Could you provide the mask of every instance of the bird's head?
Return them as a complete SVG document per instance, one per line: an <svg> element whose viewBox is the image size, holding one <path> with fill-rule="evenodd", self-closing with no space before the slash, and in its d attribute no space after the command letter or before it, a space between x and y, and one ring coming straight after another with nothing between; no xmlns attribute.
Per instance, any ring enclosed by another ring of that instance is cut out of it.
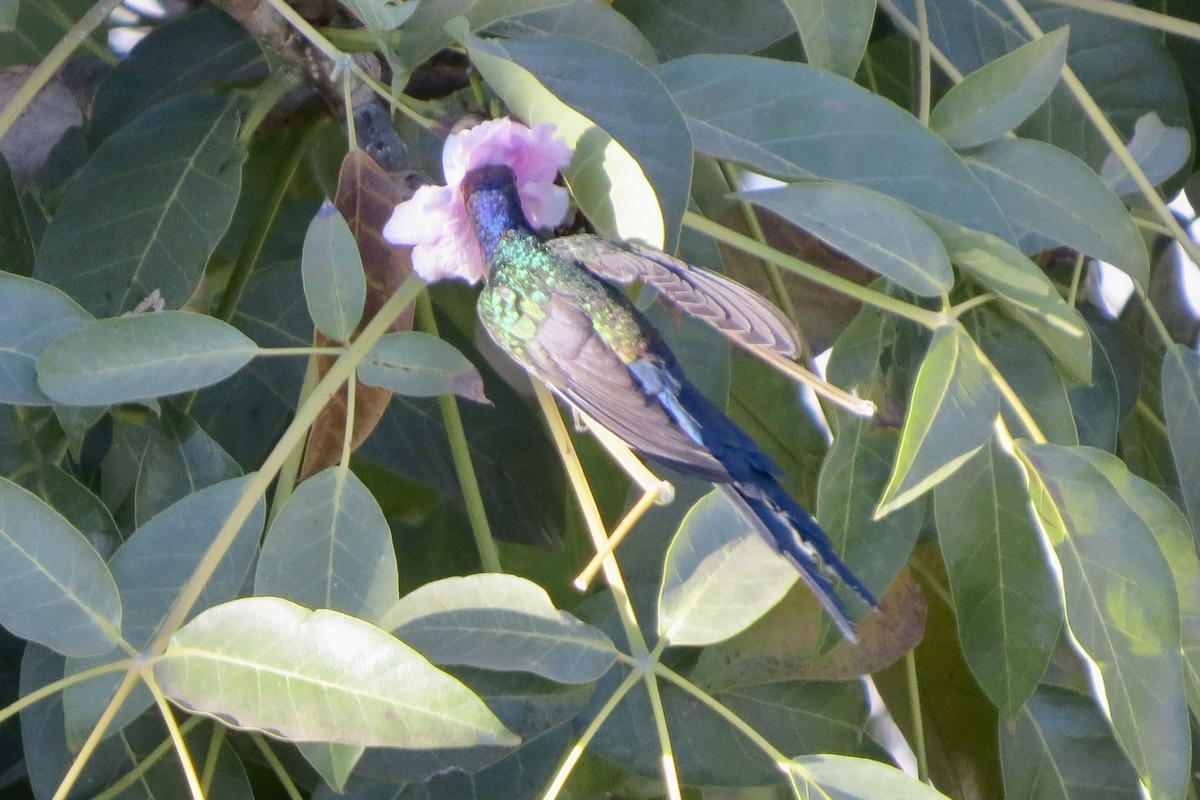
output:
<svg viewBox="0 0 1200 800"><path fill-rule="evenodd" d="M558 171L570 161L571 151L555 134L553 125L540 124L530 128L506 118L487 122L448 137L443 149L443 169L447 186L422 186L409 201L398 205L382 234L392 244L413 245L413 269L428 283L450 277L476 283L486 274L486 266L468 214L467 199L484 193L504 200L512 210L512 219L526 218L532 227L553 227L562 221L567 211L567 190L554 184Z"/></svg>

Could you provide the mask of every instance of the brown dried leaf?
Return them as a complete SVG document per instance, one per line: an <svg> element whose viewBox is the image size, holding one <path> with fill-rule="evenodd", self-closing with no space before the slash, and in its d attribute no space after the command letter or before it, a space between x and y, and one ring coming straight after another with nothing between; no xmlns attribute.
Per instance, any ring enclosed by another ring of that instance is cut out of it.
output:
<svg viewBox="0 0 1200 800"><path fill-rule="evenodd" d="M397 204L409 198L412 193L405 175L394 175L386 172L360 149L347 154L340 169L335 205L348 223L358 244L367 280L367 294L362 322L355 337L411 272L410 249L392 246L382 238L382 229ZM346 424L347 392L344 386L319 415L310 433L300 476L301 480L339 462ZM358 448L378 424L393 394L385 389L365 385L359 382L356 387L352 448ZM413 314L411 307L392 324L390 331L412 330ZM318 359L318 375L323 376L335 360L332 356ZM335 345L318 332L314 332L314 345L319 347Z"/></svg>

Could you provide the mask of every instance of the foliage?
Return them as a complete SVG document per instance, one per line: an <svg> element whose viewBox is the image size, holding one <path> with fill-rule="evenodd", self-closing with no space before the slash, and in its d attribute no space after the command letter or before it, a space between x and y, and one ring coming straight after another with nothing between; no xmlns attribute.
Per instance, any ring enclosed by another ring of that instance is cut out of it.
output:
<svg viewBox="0 0 1200 800"><path fill-rule="evenodd" d="M356 0L209 2L168 19L135 19L142 43L119 59L104 44L118 0L0 0L0 37L9 96L0 120L0 797L424 797L657 797L1182 797L1195 793L1192 729L1200 712L1200 455L1200 359L1179 254L1200 255L1163 200L1192 185L1200 35L1186 2L1163 3L1177 17L1101 0L616 0ZM652 245L735 276L773 298L804 330L806 358L830 346L829 381L875 404L873 419L801 401L792 379L746 357L703 326L645 305L698 385L764 446L883 608L861 615L858 645L842 640L794 574L710 487L668 473L632 481L475 333L473 291L459 284L424 287L379 229L420 179L438 181L440 140L461 118L504 115L554 124L576 154L564 173L583 228ZM570 581L628 512L634 530L583 595ZM1134 295L1114 316L1099 305L1100 261L1128 277Z"/></svg>

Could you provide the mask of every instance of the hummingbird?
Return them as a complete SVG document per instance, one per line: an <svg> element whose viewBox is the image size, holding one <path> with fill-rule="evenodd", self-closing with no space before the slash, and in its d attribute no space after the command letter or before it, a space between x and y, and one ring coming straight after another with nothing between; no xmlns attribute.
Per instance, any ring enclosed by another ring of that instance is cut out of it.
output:
<svg viewBox="0 0 1200 800"><path fill-rule="evenodd" d="M716 273L690 266L652 248L587 234L548 238L537 231L526 218L513 169L505 164L487 164L467 170L459 186L472 232L487 268L476 308L483 327L500 348L573 408L586 414L647 459L715 484L800 575L847 640L857 642L852 620L832 584L839 580L872 608L878 607L873 596L837 555L825 531L780 484L782 473L756 443L691 383L661 335L618 287L640 279L656 288L661 298L716 326L736 341L793 356L797 346L795 330L775 307L751 290Z"/></svg>

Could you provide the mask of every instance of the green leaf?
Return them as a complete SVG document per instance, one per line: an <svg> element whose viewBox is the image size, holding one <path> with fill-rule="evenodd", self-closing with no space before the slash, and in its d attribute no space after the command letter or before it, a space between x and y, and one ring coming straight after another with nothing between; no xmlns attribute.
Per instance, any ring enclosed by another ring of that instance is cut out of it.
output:
<svg viewBox="0 0 1200 800"><path fill-rule="evenodd" d="M702 55L683 58L659 67L657 73L683 113L698 152L743 163L755 170L786 180L820 178L856 184L902 201L918 209L1012 242L1012 232L989 193L970 173L957 154L907 112L846 79L801 64L738 56ZM953 196L943 190L948 184L956 187Z"/></svg>
<svg viewBox="0 0 1200 800"><path fill-rule="evenodd" d="M216 383L239 370L258 353L253 342L227 323L205 315L173 311L97 320L72 330L46 347L37 363L38 377L42 390L56 402L75 405L104 405L142 400L193 390Z"/></svg>
<svg viewBox="0 0 1200 800"><path fill-rule="evenodd" d="M955 149L965 149L997 139L1015 128L1044 103L1057 83L1065 63L1068 41L1068 28L1063 27L1042 36L980 67L951 88L932 110L929 121L931 129Z"/></svg>
<svg viewBox="0 0 1200 800"><path fill-rule="evenodd" d="M792 774L804 785L812 785L815 791L832 800L858 800L862 798L888 797L897 800L935 800L946 797L933 788L890 765L871 760L830 755L815 755L796 758L791 763Z"/></svg>
<svg viewBox="0 0 1200 800"><path fill-rule="evenodd" d="M173 636L163 657L154 666L155 676L167 695L183 707L221 720L240 729L264 731L292 741L330 741L371 746L419 748L472 746L481 744L516 745L520 740L505 728L474 693L389 634L361 620L330 610L309 610L279 598L255 597L230 602L204 612Z"/></svg>
<svg viewBox="0 0 1200 800"><path fill-rule="evenodd" d="M224 84L241 83L260 76L266 70L262 50L245 28L225 13L210 6L204 6L191 13L177 16L151 28L149 32L127 56L119 61L104 77L96 91L93 114L88 125L89 140L95 143L102 141L147 109L167 99Z"/></svg>
<svg viewBox="0 0 1200 800"><path fill-rule="evenodd" d="M424 332L406 331L389 333L380 338L358 368L358 378L365 384L386 388L403 395L414 397L431 397L454 394L479 402L486 402L481 376L473 364L455 347L442 339Z"/></svg>
<svg viewBox="0 0 1200 800"><path fill-rule="evenodd" d="M375 622L397 601L399 578L391 531L375 498L352 471L333 466L302 482L275 516L259 554L254 590L257 595L276 595L309 607L329 608Z"/></svg>
<svg viewBox="0 0 1200 800"><path fill-rule="evenodd" d="M333 204L326 199L310 224L304 241L301 265L305 296L310 313L318 330L328 338L338 342L347 342L361 320L366 298L366 279L357 243L349 226Z"/></svg>
<svg viewBox="0 0 1200 800"><path fill-rule="evenodd" d="M1151 185L1158 186L1180 170L1187 162L1192 149L1190 132L1185 128L1164 126L1156 111L1150 111L1137 119L1132 136L1126 146ZM1100 178L1118 197L1141 192L1129 171L1115 153L1110 153L1105 159L1100 171Z"/></svg>
<svg viewBox="0 0 1200 800"><path fill-rule="evenodd" d="M16 26L20 0L0 0L0 32L10 32L14 30Z"/></svg>
<svg viewBox="0 0 1200 800"><path fill-rule="evenodd" d="M988 144L965 155L968 165L989 190L1013 225L1022 252L1032 254L1044 249L1065 245L1118 267L1144 287L1149 281L1149 259L1142 237L1122 203L1084 163L1068 153L1044 143L1021 139L1003 139Z"/></svg>
<svg viewBox="0 0 1200 800"><path fill-rule="evenodd" d="M1067 623L1077 650L1088 661L1095 692L1102 697L1115 737L1133 764L1147 793L1153 797L1181 797L1189 775L1190 741L1180 653L1180 611L1170 568L1143 513L1157 491L1130 474L1118 458L1091 448L1017 442L1017 452L1025 467L1031 496L1045 539L1060 562Z"/></svg>
<svg viewBox="0 0 1200 800"><path fill-rule="evenodd" d="M0 478L0 591L5 599L0 605L0 623L15 635L44 645L65 655L84 656L107 652L120 637L122 606L115 581L99 554L76 528L38 497L10 481Z"/></svg>
<svg viewBox="0 0 1200 800"><path fill-rule="evenodd" d="M826 69L849 78L854 78L866 48L874 19L875 4L869 0L785 0L785 4L795 20L805 52L805 62L813 66Z"/></svg>
<svg viewBox="0 0 1200 800"><path fill-rule="evenodd" d="M1108 352L1094 330L1091 334L1093 356L1090 381L1086 384L1073 387L1068 392L1079 436L1079 443L1110 452L1115 450L1121 415L1121 403L1116 370Z"/></svg>
<svg viewBox="0 0 1200 800"><path fill-rule="evenodd" d="M48 405L53 402L38 388L35 362L46 346L66 333L90 320L91 316L69 297L54 287L28 278L0 272L0 303L6 311L0 318L0 403L23 405Z"/></svg>
<svg viewBox="0 0 1200 800"><path fill-rule="evenodd" d="M940 236L953 262L978 282L998 295L1025 327L1035 334L1062 365L1069 378L1078 383L1088 383L1091 375L1091 338L1086 334L1088 327L1079 312L1065 301L1042 269L1032 262L1015 247L992 236L925 215L924 219Z"/></svg>
<svg viewBox="0 0 1200 800"><path fill-rule="evenodd" d="M999 725L999 754L1004 777L1005 797L1014 800L1044 800L1094 797L1100 788L1104 797L1114 800L1134 800L1143 796L1139 789L1137 776L1107 728L1105 720L1093 699L1061 687L1043 685L1027 702L1014 722Z"/></svg>
<svg viewBox="0 0 1200 800"><path fill-rule="evenodd" d="M74 477L57 465L46 463L31 463L11 475L11 480L36 495L62 516L82 534L103 559L107 559L120 545L122 538L110 512L100 499Z"/></svg>
<svg viewBox="0 0 1200 800"><path fill-rule="evenodd" d="M626 53L571 36L532 36L500 42L470 37L465 41L473 64L513 111L528 123L549 122L557 125L559 135L576 151L571 163L563 172L577 203L602 235L622 239L636 239L671 252L675 248L690 186L693 159L690 134L678 108L655 74Z"/></svg>
<svg viewBox="0 0 1200 800"><path fill-rule="evenodd" d="M200 563L220 529L252 480L252 475L219 483L193 493L165 510L137 530L110 559L109 566L120 592L124 615L122 634L133 647L143 649L152 641L184 586ZM265 515L265 505L261 498L213 570L190 615L235 597L243 588L255 557ZM114 693L121 676L108 675L68 687L64 693L64 711L67 723L68 743L77 748L92 730ZM118 730L152 704L152 696L140 685L123 705L109 731ZM116 649L95 658L68 660L68 675L127 656L123 649Z"/></svg>
<svg viewBox="0 0 1200 800"><path fill-rule="evenodd" d="M157 289L170 308L183 307L198 286L209 257L230 222L240 190L242 164L246 153L237 138L240 121L235 103L202 95L184 95L153 106L104 142L73 181L44 233L33 276L65 291L91 313L102 318L130 310Z"/></svg>
<svg viewBox="0 0 1200 800"><path fill-rule="evenodd" d="M0 262L4 265L3 270L9 273L26 276L32 273L35 255L31 232L14 180L13 172L6 158L0 153L0 220L4 220L0 227Z"/></svg>
<svg viewBox="0 0 1200 800"><path fill-rule="evenodd" d="M667 553L658 605L658 634L672 645L700 646L723 641L743 630L768 611L786 594L798 578L797 570L780 556L762 534L723 493L711 492L694 505L685 517Z"/></svg>
<svg viewBox="0 0 1200 800"><path fill-rule="evenodd" d="M958 326L937 329L916 377L892 476L878 504L876 516L881 517L910 502L951 475L988 440L992 433L993 424L1000 411L1000 398L990 376L978 358L975 342Z"/></svg>
<svg viewBox="0 0 1200 800"><path fill-rule="evenodd" d="M631 20L653 46L662 62L697 53L755 53L795 31L796 23L783 3L769 3L732 4L723 0L690 0L683 2L668 0L614 0L613 7Z"/></svg>
<svg viewBox="0 0 1200 800"><path fill-rule="evenodd" d="M820 181L816 182L798 182L779 189L741 193L738 197L775 213L820 239L833 248L919 296L936 297L948 292L953 283L953 275L946 251L936 233L906 206L885 195L850 184Z"/></svg>
<svg viewBox="0 0 1200 800"><path fill-rule="evenodd" d="M1191 348L1177 344L1170 347L1164 355L1161 380L1163 413L1184 506L1190 519L1193 532L1200 537L1200 449L1194 446L1194 433L1200 429L1200 354Z"/></svg>
<svg viewBox="0 0 1200 800"><path fill-rule="evenodd" d="M390 31L402 26L413 14L421 4L416 0L343 0L343 4L371 30Z"/></svg>
<svg viewBox="0 0 1200 800"><path fill-rule="evenodd" d="M628 18L604 3L596 3L591 0L568 0L552 6L507 18L489 26L484 33L505 38L538 34L550 34L580 37L625 52L640 63L651 66L659 62L654 50L639 30Z"/></svg>
<svg viewBox="0 0 1200 800"><path fill-rule="evenodd" d="M617 654L612 641L599 630L554 607L544 589L529 581L512 575L482 574L459 578L448 578L423 586L400 600L386 615L381 624L436 664L472 666L491 670L528 672L562 683L584 683L596 680L612 666Z"/></svg>
<svg viewBox="0 0 1200 800"><path fill-rule="evenodd" d="M1018 467L993 443L989 443L933 492L938 536L953 597L958 634L964 657L980 687L1008 720L1014 718L1040 681L1059 635L1062 620L1057 591L1041 550L1037 531L1028 515L1027 497Z"/></svg>
<svg viewBox="0 0 1200 800"><path fill-rule="evenodd" d="M455 39L447 30L447 24L458 17L468 18L472 32L482 30L509 19L526 15L544 9L553 9L562 5L564 0L524 0L516 4L509 0L441 0L433 3L421 2L406 25L397 52L404 65L412 71L440 50L455 43Z"/></svg>

